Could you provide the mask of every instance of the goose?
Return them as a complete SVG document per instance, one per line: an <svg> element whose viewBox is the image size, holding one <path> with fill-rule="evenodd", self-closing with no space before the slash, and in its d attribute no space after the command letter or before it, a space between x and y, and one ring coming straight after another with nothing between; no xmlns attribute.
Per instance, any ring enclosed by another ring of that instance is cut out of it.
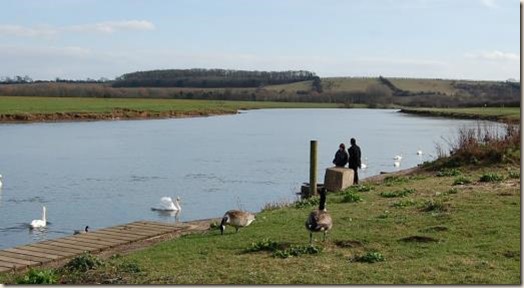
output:
<svg viewBox="0 0 524 288"><path fill-rule="evenodd" d="M85 229L83 230L74 230L74 235L80 234L84 234L89 232L88 229L89 231L89 226L85 226Z"/></svg>
<svg viewBox="0 0 524 288"><path fill-rule="evenodd" d="M322 188L320 191L320 201L318 210L315 210L310 213L305 223L306 228L310 231L310 245L312 242L313 232L323 232L324 236L324 240L325 242L327 232L332 228L333 221L331 217L328 213L325 206L326 202L326 188Z"/></svg>
<svg viewBox="0 0 524 288"><path fill-rule="evenodd" d="M402 159L402 154L398 155L396 155L392 158L397 161L401 161Z"/></svg>
<svg viewBox="0 0 524 288"><path fill-rule="evenodd" d="M255 219L255 215L249 212L236 210L228 210L224 215L221 222L220 226L221 234L223 235L224 234L225 226L228 225L232 226L236 228L236 232L238 232L239 228L249 226Z"/></svg>
<svg viewBox="0 0 524 288"><path fill-rule="evenodd" d="M38 228L45 227L47 222L46 221L46 208L47 207L43 206L42 219L38 219L34 220L30 223L31 228Z"/></svg>
<svg viewBox="0 0 524 288"><path fill-rule="evenodd" d="M180 199L178 196L174 202L173 201L171 197L162 197L160 200L160 207L154 207L150 208L153 210L160 211L181 211L180 200Z"/></svg>

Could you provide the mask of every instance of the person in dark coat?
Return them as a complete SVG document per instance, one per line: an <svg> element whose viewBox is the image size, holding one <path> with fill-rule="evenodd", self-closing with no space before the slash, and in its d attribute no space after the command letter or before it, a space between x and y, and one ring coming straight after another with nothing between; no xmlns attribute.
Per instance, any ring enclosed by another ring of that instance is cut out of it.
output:
<svg viewBox="0 0 524 288"><path fill-rule="evenodd" d="M356 144L356 140L353 138L350 139L351 146L348 150L349 157L348 164L349 168L354 170L354 184L358 184L359 179L358 176L358 169L361 168L361 152L360 147Z"/></svg>
<svg viewBox="0 0 524 288"><path fill-rule="evenodd" d="M338 167L344 167L348 162L348 154L345 149L345 146L342 142L339 146L339 150L336 152L335 157L333 161L333 164Z"/></svg>

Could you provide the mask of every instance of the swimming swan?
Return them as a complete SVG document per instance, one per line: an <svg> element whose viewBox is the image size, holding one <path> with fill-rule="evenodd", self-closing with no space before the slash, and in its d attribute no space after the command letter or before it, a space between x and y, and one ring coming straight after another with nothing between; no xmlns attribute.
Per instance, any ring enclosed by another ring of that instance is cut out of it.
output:
<svg viewBox="0 0 524 288"><path fill-rule="evenodd" d="M30 223L31 228L38 228L45 227L47 222L46 221L46 208L47 207L43 206L42 219L38 219L34 220Z"/></svg>
<svg viewBox="0 0 524 288"><path fill-rule="evenodd" d="M181 207L179 201L180 203L180 199L178 196L174 202L173 201L171 197L162 197L160 200L160 206L151 208L152 210L161 211L181 211Z"/></svg>
<svg viewBox="0 0 524 288"><path fill-rule="evenodd" d="M397 161L401 161L402 159L402 154L398 155L397 155L392 158Z"/></svg>

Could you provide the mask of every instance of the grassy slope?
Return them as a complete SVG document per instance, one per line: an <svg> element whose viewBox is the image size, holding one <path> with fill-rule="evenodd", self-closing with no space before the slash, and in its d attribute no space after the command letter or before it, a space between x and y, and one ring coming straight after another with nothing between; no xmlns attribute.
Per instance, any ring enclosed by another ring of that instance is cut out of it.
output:
<svg viewBox="0 0 524 288"><path fill-rule="evenodd" d="M413 178L407 182L390 186L380 185L370 192L361 192L364 202L354 203L340 203L340 196L332 195L328 196L329 210L334 220L334 228L326 243L321 243L325 250L321 254L283 259L275 258L266 252L248 253L241 252L251 244L267 237L275 241L307 245L308 235L304 227L304 222L311 208L298 209L288 208L259 213L256 223L236 234L230 229L224 237L216 230L203 235L190 235L177 240L167 242L127 256L141 265L148 272L146 277L135 281L145 283L186 283L261 284L265 283L282 284L313 283L320 284L337 283L341 284L414 283L468 283L515 284L520 283L520 192L518 180L508 180L501 184L476 183L457 187L458 193L445 195L452 187L453 177L440 177L428 176ZM380 197L379 192L399 190L403 188L413 188L417 191L410 196L417 204L410 207L396 208L391 205L401 199ZM362 263L350 263L349 259L364 252L376 250L384 255L386 261L372 264ZM420 206L429 199L443 201L451 206L447 212L422 212ZM398 239L414 235L433 237L439 243L404 243ZM334 244L336 240L354 240L362 242L362 246L351 248L342 248ZM471 179L478 180L482 171L468 173ZM488 169L508 176L504 167ZM430 229L436 226L445 227L446 231L437 232ZM519 167L513 167L517 172Z"/></svg>
<svg viewBox="0 0 524 288"><path fill-rule="evenodd" d="M182 112L197 111L234 111L240 109L273 108L328 108L337 107L337 104L268 102L228 101L196 100L160 99L115 99L93 98L76 98L54 97L22 97L0 96L0 114L35 113L79 112L106 113L110 112L114 109L129 109L145 111L178 111Z"/></svg>

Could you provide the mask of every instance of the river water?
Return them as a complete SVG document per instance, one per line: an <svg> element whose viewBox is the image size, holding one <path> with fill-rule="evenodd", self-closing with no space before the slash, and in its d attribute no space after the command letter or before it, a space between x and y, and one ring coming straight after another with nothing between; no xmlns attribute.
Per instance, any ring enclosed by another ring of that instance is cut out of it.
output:
<svg viewBox="0 0 524 288"><path fill-rule="evenodd" d="M329 167L339 144L343 141L349 148L349 138L355 137L369 168L360 172L361 178L377 174L381 171L392 171L412 167L435 156L436 143L446 144L445 139L452 139L460 126L477 126L477 121L419 117L399 113L395 110L341 109L273 109L244 111L240 114L199 118L123 121L11 124L0 124L0 172L3 176L3 187L0 191L0 249L68 235L86 225L96 229L139 220L150 220L170 222L219 217L228 209L239 208L257 212L268 202L295 200L302 182L309 182L309 140L318 140L319 182L323 182L324 169ZM162 196L181 197L182 212L177 217L151 210ZM48 226L42 230L30 230L28 226L31 220L41 218L43 205L46 205ZM400 167L393 167L393 156L402 153L403 159ZM418 149L424 151L422 156L415 155Z"/></svg>

